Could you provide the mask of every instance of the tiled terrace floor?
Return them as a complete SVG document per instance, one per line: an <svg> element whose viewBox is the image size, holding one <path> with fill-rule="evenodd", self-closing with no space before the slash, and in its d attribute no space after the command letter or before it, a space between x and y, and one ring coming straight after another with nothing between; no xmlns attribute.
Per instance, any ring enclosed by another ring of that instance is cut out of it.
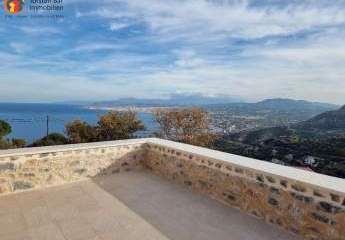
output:
<svg viewBox="0 0 345 240"><path fill-rule="evenodd" d="M295 240L299 238L231 208L226 207L204 196L193 193L183 187L167 181L143 171L116 174L111 176L50 188L0 197L0 240L103 240L120 239L151 240L160 239L183 240L205 239L220 240Z"/></svg>

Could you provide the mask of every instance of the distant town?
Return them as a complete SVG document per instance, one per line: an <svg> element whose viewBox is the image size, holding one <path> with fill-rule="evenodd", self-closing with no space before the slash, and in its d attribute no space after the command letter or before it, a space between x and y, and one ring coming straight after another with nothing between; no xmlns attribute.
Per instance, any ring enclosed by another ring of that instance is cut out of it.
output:
<svg viewBox="0 0 345 240"><path fill-rule="evenodd" d="M345 146L345 119L344 108L334 104L288 99L267 99L256 103L234 102L230 100L224 103L224 99L212 99L212 103L208 103L206 97L199 101L195 95L191 101L177 101L171 100L168 105L162 100L142 100L137 105L138 99L131 99L91 104L86 107L93 109L124 111L129 110L153 114L158 111L177 111L194 107L198 107L207 111L211 130L220 136L212 148L227 152L273 162L279 164L291 166L334 176L345 178L345 154L343 150Z"/></svg>

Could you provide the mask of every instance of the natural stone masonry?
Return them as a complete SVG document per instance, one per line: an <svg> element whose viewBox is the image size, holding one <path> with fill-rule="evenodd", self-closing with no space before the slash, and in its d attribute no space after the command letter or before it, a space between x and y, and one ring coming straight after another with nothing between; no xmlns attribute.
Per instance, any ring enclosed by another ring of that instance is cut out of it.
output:
<svg viewBox="0 0 345 240"><path fill-rule="evenodd" d="M132 143L127 141L124 145L118 143L113 145L92 144L78 145L71 145L68 147L60 146L44 148L29 149L23 153L17 153L11 149L8 154L4 151L5 155L0 153L0 194L25 190L61 184L76 181L85 178L131 170L142 166L143 156L143 149L140 142L136 141Z"/></svg>
<svg viewBox="0 0 345 240"><path fill-rule="evenodd" d="M312 173L316 178L306 182L302 182L284 177L283 171L281 175L275 175L271 173L257 170L255 164L250 168L217 159L196 152L185 151L185 145L179 149L156 142L146 144L147 151L144 164L156 174L185 185L194 191L203 193L225 204L239 209L271 223L310 239L327 240L345 240L345 192L321 187L316 184L321 180L317 178L323 175ZM296 169L296 174L310 174L310 173ZM339 182L345 187L345 180L334 179ZM243 161L248 160L242 157ZM276 166L272 163L272 168ZM280 167L284 170L286 167Z"/></svg>
<svg viewBox="0 0 345 240"><path fill-rule="evenodd" d="M121 171L129 171L137 168L146 167L156 174L185 185L194 191L203 193L225 204L239 209L271 223L310 239L331 240L345 240L345 180L340 179L247 158L183 144L157 139L138 139L132 140L85 144L57 146L51 147L0 151L0 193L7 193L67 183L85 178L90 178L100 175L115 174Z"/></svg>

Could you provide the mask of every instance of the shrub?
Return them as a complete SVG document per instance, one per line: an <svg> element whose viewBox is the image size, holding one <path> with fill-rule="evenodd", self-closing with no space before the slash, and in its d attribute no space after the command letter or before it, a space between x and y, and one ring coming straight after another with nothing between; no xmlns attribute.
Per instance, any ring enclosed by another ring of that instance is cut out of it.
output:
<svg viewBox="0 0 345 240"><path fill-rule="evenodd" d="M107 141L114 140L129 139L134 137L134 133L140 130L144 130L144 126L135 113L131 111L119 112L115 111L111 111L105 115L99 117L98 125L91 125L85 122L79 120L75 120L65 125L67 135L71 143L82 143L100 141Z"/></svg>
<svg viewBox="0 0 345 240"><path fill-rule="evenodd" d="M98 122L98 126L97 127L99 135L99 140L103 141L114 140L129 139L134 137L134 133L140 130L144 130L144 126L140 120L137 117L136 113L131 111L120 112L118 111L112 111L107 114L103 116L101 116Z"/></svg>
<svg viewBox="0 0 345 240"><path fill-rule="evenodd" d="M185 108L187 109L163 110L159 110L154 113L155 119L159 126L159 130L156 134L156 136L167 139L184 143L206 147L212 147L217 137L217 135L211 131L209 121L208 113L200 108Z"/></svg>
<svg viewBox="0 0 345 240"><path fill-rule="evenodd" d="M67 138L62 134L58 133L52 133L47 136L43 138L36 141L30 145L30 147L34 147L45 146L59 145L68 144L69 142Z"/></svg>
<svg viewBox="0 0 345 240"><path fill-rule="evenodd" d="M27 144L25 139L16 139L14 138L10 141L12 142L12 146L16 148L21 148L26 146L26 144Z"/></svg>
<svg viewBox="0 0 345 240"><path fill-rule="evenodd" d="M66 133L71 143L81 143L94 142L98 140L98 132L96 127L90 125L86 122L79 120L75 120L71 122L67 124L66 123L65 130L66 128Z"/></svg>
<svg viewBox="0 0 345 240"><path fill-rule="evenodd" d="M0 120L0 149L4 149L17 148L23 147L27 144L26 143L24 139L19 139L5 140L3 139L4 137L12 132L12 128L11 128L10 124L2 120Z"/></svg>
<svg viewBox="0 0 345 240"><path fill-rule="evenodd" d="M10 144L12 143L6 140L0 139L0 149L8 149L13 148L12 144Z"/></svg>
<svg viewBox="0 0 345 240"><path fill-rule="evenodd" d="M0 139L1 139L5 136L11 133L12 132L12 128L11 128L10 124L2 120L0 120Z"/></svg>

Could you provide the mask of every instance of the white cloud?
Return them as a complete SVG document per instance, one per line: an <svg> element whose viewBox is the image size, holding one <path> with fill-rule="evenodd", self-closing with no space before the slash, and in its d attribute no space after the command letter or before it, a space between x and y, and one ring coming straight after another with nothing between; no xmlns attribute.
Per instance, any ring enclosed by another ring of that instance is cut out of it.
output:
<svg viewBox="0 0 345 240"><path fill-rule="evenodd" d="M122 2L127 8L120 8L116 5L108 4L107 10L103 8L97 12L100 17L111 18L119 18L120 15L134 17L148 25L152 31L164 37L165 35L169 39L172 35L176 35L176 38L182 37L188 39L196 40L204 33L216 34L221 38L229 38L227 37L250 39L260 38L268 36L282 36L320 27L335 26L345 23L344 7L345 5L344 1L332 1L332 5L325 0L315 1L305 1L286 3L282 6L261 3L261 6L252 6L250 1L243 0L231 1L221 1L191 0L187 1L175 0L160 1L154 0L115 0L116 3ZM206 39L212 35L202 35Z"/></svg>
<svg viewBox="0 0 345 240"><path fill-rule="evenodd" d="M12 42L11 41L10 46L13 50L15 53L19 54L23 54L31 50L31 46L30 45L18 42Z"/></svg>
<svg viewBox="0 0 345 240"><path fill-rule="evenodd" d="M70 50L73 52L79 52L84 51L88 52L102 50L117 50L122 49L126 47L126 45L121 44L107 43L101 42L98 42L94 43L84 43L80 44L76 47Z"/></svg>
<svg viewBox="0 0 345 240"><path fill-rule="evenodd" d="M126 23L125 23L114 22L110 23L110 29L111 31L115 31L119 30L124 29L130 26L130 24Z"/></svg>
<svg viewBox="0 0 345 240"><path fill-rule="evenodd" d="M22 32L33 38L43 34L56 34L56 38L49 39L63 42L63 37L68 37L67 42L72 42L68 47L52 52L29 59L0 52L0 59L4 59L6 66L35 67L43 66L48 68L35 72L23 69L19 74L30 77L23 91L10 86L3 73L0 77L0 88L6 87L15 92L17 96L33 94L37 88L58 82L56 88L50 89L43 98L67 98L82 99L98 98L107 99L124 96L150 97L165 96L175 92L200 93L207 95L238 95L254 101L270 97L286 97L333 102L343 104L345 100L345 42L345 0L258 1L239 0L103 0L101 4L92 5L89 11L79 9L70 25L65 29L54 27L54 25L34 27L21 27ZM18 45L15 40L10 46L18 55L28 50L22 45ZM89 24L93 22L90 32L79 30ZM133 33L128 27L136 25L137 33ZM32 52L42 44L33 44ZM13 83L20 86L19 81L11 77ZM72 0L77 4L79 0ZM42 81L48 81L42 85Z"/></svg>
<svg viewBox="0 0 345 240"><path fill-rule="evenodd" d="M62 33L61 32L58 28L54 27L40 26L23 26L19 28L21 29L20 30L27 34L34 35L54 34Z"/></svg>
<svg viewBox="0 0 345 240"><path fill-rule="evenodd" d="M202 58L198 56L197 56L195 52L191 50L178 50L173 52L177 55L177 58L174 64L178 67L185 68L194 68L199 67L206 64L206 61Z"/></svg>

